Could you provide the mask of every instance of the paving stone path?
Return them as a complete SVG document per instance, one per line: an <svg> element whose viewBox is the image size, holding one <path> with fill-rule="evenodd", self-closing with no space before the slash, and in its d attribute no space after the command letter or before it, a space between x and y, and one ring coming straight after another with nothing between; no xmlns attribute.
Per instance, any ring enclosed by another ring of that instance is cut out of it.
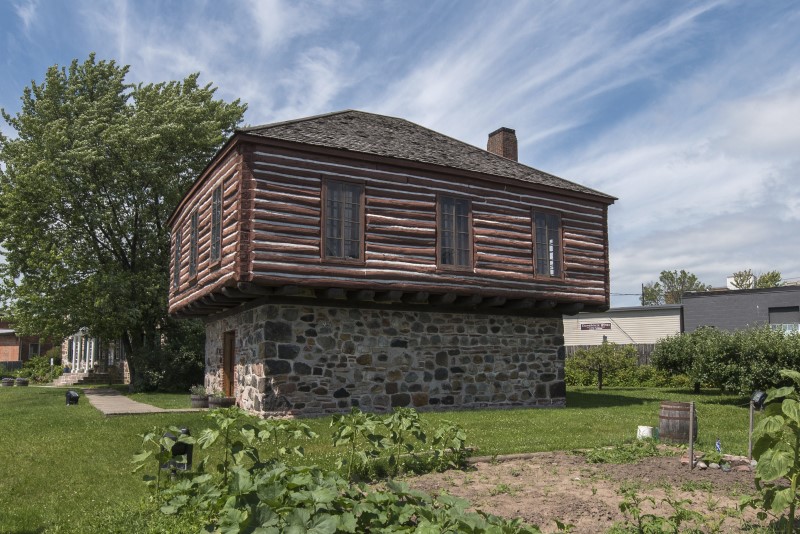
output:
<svg viewBox="0 0 800 534"><path fill-rule="evenodd" d="M169 413L192 412L205 411L205 408L164 409L132 400L113 389L100 388L96 389L83 389L83 393L91 405L106 415L122 415L156 413Z"/></svg>

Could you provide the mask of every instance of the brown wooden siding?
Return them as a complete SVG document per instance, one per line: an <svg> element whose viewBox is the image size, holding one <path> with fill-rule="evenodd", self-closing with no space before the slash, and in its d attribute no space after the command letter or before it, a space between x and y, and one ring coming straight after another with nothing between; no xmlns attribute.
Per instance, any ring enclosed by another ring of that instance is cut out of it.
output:
<svg viewBox="0 0 800 534"><path fill-rule="evenodd" d="M436 172L257 144L239 144L239 152L232 150L204 175L172 219L172 228L182 230L181 284L170 296L171 313L223 286L244 280L267 286L290 285L360 289L415 291L554 300L598 306L608 305L608 273L606 203L575 195L563 195L531 185L505 185L470 177L460 178ZM363 264L343 264L321 258L322 185L325 180L357 181L364 184L365 239ZM473 269L465 270L438 270L436 254L436 198L440 193L470 199L472 210ZM563 277L533 277L532 212L535 208L560 214L563 239ZM219 268L208 268L212 189L224 179L223 212L223 257ZM199 245L198 272L195 282L188 279L191 210L199 209Z"/></svg>
<svg viewBox="0 0 800 534"><path fill-rule="evenodd" d="M181 212L176 214L172 223L172 248L170 272L174 273L175 266L174 261L175 233L178 229L181 233L181 270L179 287L170 292L170 309L182 307L198 296L212 291L234 277L236 268L237 236L237 227L240 202L239 193L240 165L240 156L233 151L208 173L194 192L190 201L183 204ZM221 258L219 262L210 263L212 208L212 197L213 191L219 184L223 184L222 208ZM198 215L198 254L197 275L193 278L189 278L189 261L191 250L191 214L196 208Z"/></svg>

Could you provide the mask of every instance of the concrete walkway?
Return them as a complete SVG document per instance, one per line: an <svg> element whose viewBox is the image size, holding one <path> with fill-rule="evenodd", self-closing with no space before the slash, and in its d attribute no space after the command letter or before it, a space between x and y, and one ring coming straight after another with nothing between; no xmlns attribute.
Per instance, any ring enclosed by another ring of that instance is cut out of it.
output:
<svg viewBox="0 0 800 534"><path fill-rule="evenodd" d="M100 388L96 389L91 389L87 388L82 390L90 404L107 416L155 413L172 413L195 412L205 411L208 409L202 408L164 409L132 400L113 389Z"/></svg>

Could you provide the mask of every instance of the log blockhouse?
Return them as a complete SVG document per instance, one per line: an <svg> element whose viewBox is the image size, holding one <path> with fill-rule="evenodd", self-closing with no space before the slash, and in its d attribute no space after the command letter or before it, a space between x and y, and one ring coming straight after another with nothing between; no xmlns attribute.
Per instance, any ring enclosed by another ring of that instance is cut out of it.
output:
<svg viewBox="0 0 800 534"><path fill-rule="evenodd" d="M241 406L254 412L325 413L357 407L380 411L394 407L558 406L564 404L562 314L606 310L609 304L608 209L615 198L516 162L516 133L504 127L489 135L488 152L401 119L353 110L238 130L217 154L177 206L169 222L172 233L170 312L177 316L205 318L207 386L234 395Z"/></svg>

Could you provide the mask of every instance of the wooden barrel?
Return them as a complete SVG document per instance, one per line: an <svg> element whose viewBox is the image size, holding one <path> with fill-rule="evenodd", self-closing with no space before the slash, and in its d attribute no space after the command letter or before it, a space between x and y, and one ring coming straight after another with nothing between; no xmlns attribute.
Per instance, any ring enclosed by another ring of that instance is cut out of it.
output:
<svg viewBox="0 0 800 534"><path fill-rule="evenodd" d="M690 403L684 402L679 402L661 401L659 420L659 436L661 440L670 441L678 443L689 443L689 425ZM697 416L695 411L694 420L694 440L696 443L698 433Z"/></svg>

